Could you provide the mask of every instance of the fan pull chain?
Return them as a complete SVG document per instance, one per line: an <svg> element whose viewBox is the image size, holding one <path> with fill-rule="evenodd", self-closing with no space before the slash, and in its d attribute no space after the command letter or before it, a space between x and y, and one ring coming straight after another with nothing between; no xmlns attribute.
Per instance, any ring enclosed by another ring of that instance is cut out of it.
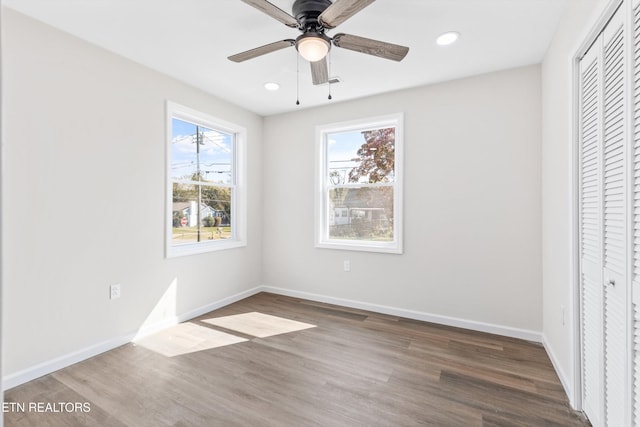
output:
<svg viewBox="0 0 640 427"><path fill-rule="evenodd" d="M299 96L299 56L297 50L296 53L296 88L297 92L296 97L296 105L300 105Z"/></svg>
<svg viewBox="0 0 640 427"><path fill-rule="evenodd" d="M331 62L332 56L330 52L329 52L327 56L328 56L328 75L331 76L331 70L332 60ZM332 100L331 89L331 79L329 76L328 83L328 100Z"/></svg>

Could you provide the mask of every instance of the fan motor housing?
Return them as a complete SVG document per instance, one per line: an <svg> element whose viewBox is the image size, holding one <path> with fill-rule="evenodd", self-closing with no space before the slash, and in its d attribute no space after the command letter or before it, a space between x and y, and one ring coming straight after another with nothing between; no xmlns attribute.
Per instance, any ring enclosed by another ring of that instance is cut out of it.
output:
<svg viewBox="0 0 640 427"><path fill-rule="evenodd" d="M302 28L319 27L318 16L333 3L329 0L296 0L292 7L292 13L301 26Z"/></svg>

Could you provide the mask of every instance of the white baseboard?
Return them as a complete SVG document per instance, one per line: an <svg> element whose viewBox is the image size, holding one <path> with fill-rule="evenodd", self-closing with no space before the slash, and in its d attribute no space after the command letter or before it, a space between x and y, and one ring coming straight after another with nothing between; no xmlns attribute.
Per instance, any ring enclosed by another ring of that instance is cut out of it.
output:
<svg viewBox="0 0 640 427"><path fill-rule="evenodd" d="M87 359L125 344L131 341L135 334L129 334L102 342L91 346L30 367L3 377L2 384L3 390L7 390L27 382L38 378Z"/></svg>
<svg viewBox="0 0 640 427"><path fill-rule="evenodd" d="M543 333L542 337L543 341L542 342L545 349L551 361L555 371L559 379L572 406L575 410L575 401L573 393L573 387L571 387L571 383L568 376L566 374L561 368L557 358L552 348L548 343L547 337Z"/></svg>
<svg viewBox="0 0 640 427"><path fill-rule="evenodd" d="M543 335L539 332L487 323L411 310L357 301L282 288L267 286L263 286L261 291L287 296L338 305L353 308L417 320L494 334L541 343Z"/></svg>
<svg viewBox="0 0 640 427"><path fill-rule="evenodd" d="M262 287L257 287L222 299L171 318L166 319L138 330L88 347L36 365L3 377L2 382L2 391L7 390L56 371L118 347L176 324L192 319L201 315L249 297L262 291Z"/></svg>

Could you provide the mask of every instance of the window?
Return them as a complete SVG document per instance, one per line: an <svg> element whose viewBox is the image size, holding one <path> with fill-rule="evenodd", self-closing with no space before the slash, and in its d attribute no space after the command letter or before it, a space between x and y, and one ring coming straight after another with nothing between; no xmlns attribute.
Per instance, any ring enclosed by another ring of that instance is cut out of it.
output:
<svg viewBox="0 0 640 427"><path fill-rule="evenodd" d="M402 114L389 116L354 122L325 125L317 128L318 161L316 211L316 247L381 252L402 253Z"/></svg>
<svg viewBox="0 0 640 427"><path fill-rule="evenodd" d="M167 214L166 253L168 257L213 251L245 245L245 205L243 186L244 178L243 147L246 131L242 128L168 101L167 106Z"/></svg>

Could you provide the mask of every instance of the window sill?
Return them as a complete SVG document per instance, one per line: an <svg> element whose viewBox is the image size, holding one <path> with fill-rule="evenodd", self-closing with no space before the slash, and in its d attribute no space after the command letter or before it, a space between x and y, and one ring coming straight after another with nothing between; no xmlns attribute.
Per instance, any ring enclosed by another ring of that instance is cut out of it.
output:
<svg viewBox="0 0 640 427"><path fill-rule="evenodd" d="M374 252L380 253L401 254L404 252L398 242L388 242L390 243L378 242L375 243L371 242L333 239L330 241L321 241L315 244L316 248L329 249L344 250L353 251Z"/></svg>
<svg viewBox="0 0 640 427"><path fill-rule="evenodd" d="M174 258L178 257L219 251L242 247L246 247L246 242L237 240L230 240L226 241L205 242L186 244L172 246L167 248L166 254L166 258Z"/></svg>

